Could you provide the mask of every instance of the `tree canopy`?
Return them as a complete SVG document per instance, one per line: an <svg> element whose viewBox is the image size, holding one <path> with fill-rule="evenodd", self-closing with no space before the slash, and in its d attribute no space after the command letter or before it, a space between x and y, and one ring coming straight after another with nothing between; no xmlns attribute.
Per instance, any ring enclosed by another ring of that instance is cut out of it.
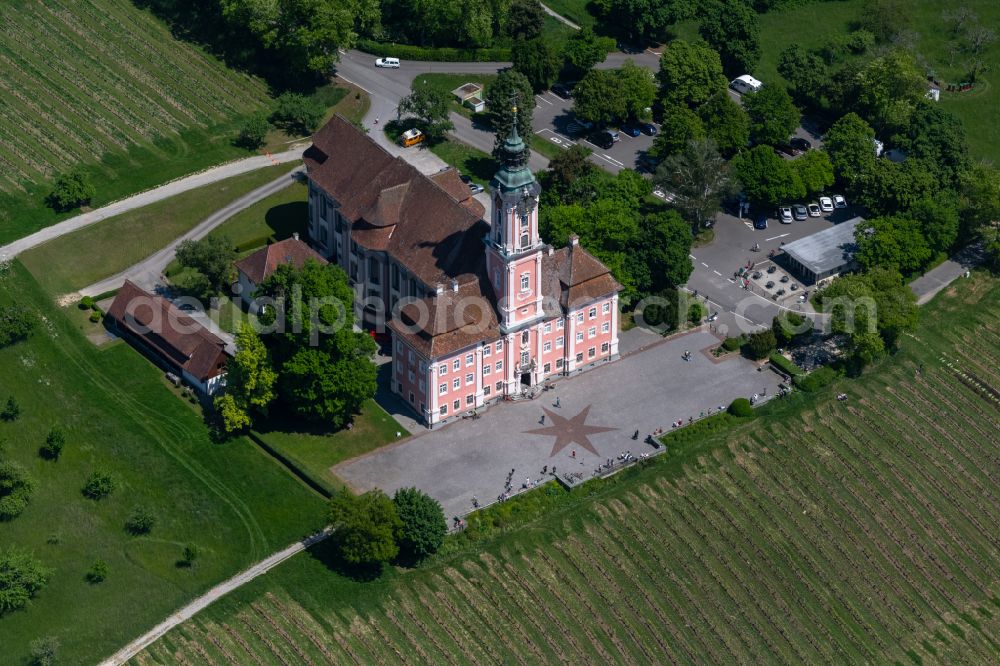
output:
<svg viewBox="0 0 1000 666"><path fill-rule="evenodd" d="M329 502L328 518L333 531L331 539L343 560L350 564L377 570L397 556L399 549L397 545L403 526L394 503L381 490L373 490L356 497L346 489L336 493Z"/></svg>
<svg viewBox="0 0 1000 666"><path fill-rule="evenodd" d="M179 263L184 267L192 269L204 276L211 291L218 291L228 284L233 270L233 263L236 259L237 255L232 242L227 236L210 236L197 240L184 240L177 246L176 257Z"/></svg>
<svg viewBox="0 0 1000 666"><path fill-rule="evenodd" d="M920 223L909 217L896 215L870 219L855 229L857 248L855 259L864 270L878 267L894 269L904 274L912 273L921 269L932 256L932 252L921 229Z"/></svg>
<svg viewBox="0 0 1000 666"><path fill-rule="evenodd" d="M10 520L21 514L26 507L36 484L34 480L19 463L9 460L0 460L0 521Z"/></svg>
<svg viewBox="0 0 1000 666"><path fill-rule="evenodd" d="M534 92L540 92L549 88L555 82L562 64L561 53L552 45L550 40L538 38L527 40L517 40L511 48L511 55L514 70L524 75L530 83Z"/></svg>
<svg viewBox="0 0 1000 666"><path fill-rule="evenodd" d="M425 493L412 487L398 489L392 498L402 525L399 538L400 555L414 561L419 561L436 552L443 542L447 531L447 525L444 513L440 504Z"/></svg>
<svg viewBox="0 0 1000 666"><path fill-rule="evenodd" d="M714 95L698 109L698 114L701 119L708 137L713 140L723 156L730 157L748 145L750 134L750 120L742 106L736 102L725 92L719 92Z"/></svg>
<svg viewBox="0 0 1000 666"><path fill-rule="evenodd" d="M570 38L566 41L563 52L567 68L577 75L581 75L591 70L595 65L604 61L608 53L615 48L615 41L608 37L598 37L589 27L585 26L573 33Z"/></svg>
<svg viewBox="0 0 1000 666"><path fill-rule="evenodd" d="M661 100L665 107L669 105L680 104L696 107L708 101L713 95L726 90L727 82L718 53L703 43L692 43L681 40L673 40L664 49L660 59L660 69L657 76L660 86Z"/></svg>
<svg viewBox="0 0 1000 666"><path fill-rule="evenodd" d="M783 86L777 85L766 85L757 92L748 93L743 96L743 105L749 118L750 139L757 144L779 145L787 143L790 136L800 124L800 112Z"/></svg>
<svg viewBox="0 0 1000 666"><path fill-rule="evenodd" d="M239 431L251 424L251 412L266 416L268 408L276 395L275 387L277 380L277 374L273 368L269 352L260 337L249 323L244 321L238 329L235 340L236 354L227 362L227 382L225 394L216 399L216 406L222 416L225 430L229 432Z"/></svg>
<svg viewBox="0 0 1000 666"><path fill-rule="evenodd" d="M545 19L545 13L539 0L514 0L510 3L507 18L507 33L516 40L534 40L541 35Z"/></svg>
<svg viewBox="0 0 1000 666"><path fill-rule="evenodd" d="M684 214L691 227L693 236L698 233L703 222L718 211L723 199L734 191L734 185L729 175L729 167L711 139L693 139L679 152L666 158L659 166L654 176L654 181L676 195L675 204Z"/></svg>
<svg viewBox="0 0 1000 666"><path fill-rule="evenodd" d="M800 177L791 162L780 157L768 146L760 145L735 156L731 162L733 173L742 185L743 191L750 201L758 205L774 205L785 202L800 199L805 196L805 188Z"/></svg>
<svg viewBox="0 0 1000 666"><path fill-rule="evenodd" d="M610 124L619 121L646 117L656 95L656 88L652 73L647 69L637 65L630 59L624 62L621 68L613 70L594 69L588 72L574 89L573 110L577 116L595 123Z"/></svg>
<svg viewBox="0 0 1000 666"><path fill-rule="evenodd" d="M54 572L45 567L26 552L12 548L8 549L0 553L0 617L9 612L24 608L30 601L47 583Z"/></svg>
<svg viewBox="0 0 1000 666"><path fill-rule="evenodd" d="M89 204L96 194L96 190L91 181L89 174L83 170L76 169L57 177L52 191L48 197L48 204L54 209L61 212L71 210Z"/></svg>
<svg viewBox="0 0 1000 666"><path fill-rule="evenodd" d="M400 119L405 115L415 116L421 124L423 130L429 139L440 139L449 130L453 129L454 125L449 118L451 97L450 93L428 86L419 86L408 95L400 100L397 110L397 114Z"/></svg>
<svg viewBox="0 0 1000 666"><path fill-rule="evenodd" d="M760 57L760 46L759 25L757 13L746 0L705 0L701 6L701 18L699 31L702 37L720 53L724 71L732 77L752 72Z"/></svg>

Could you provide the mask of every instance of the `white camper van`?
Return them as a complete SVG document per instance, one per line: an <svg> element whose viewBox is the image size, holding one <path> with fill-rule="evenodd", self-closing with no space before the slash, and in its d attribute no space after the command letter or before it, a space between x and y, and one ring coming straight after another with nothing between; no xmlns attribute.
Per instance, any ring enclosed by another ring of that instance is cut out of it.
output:
<svg viewBox="0 0 1000 666"><path fill-rule="evenodd" d="M730 88L741 94L756 92L760 90L762 86L762 82L749 75L743 75L733 80L730 84Z"/></svg>
<svg viewBox="0 0 1000 666"><path fill-rule="evenodd" d="M398 58L393 57L377 58L376 61L376 66L383 68L400 68L400 62Z"/></svg>

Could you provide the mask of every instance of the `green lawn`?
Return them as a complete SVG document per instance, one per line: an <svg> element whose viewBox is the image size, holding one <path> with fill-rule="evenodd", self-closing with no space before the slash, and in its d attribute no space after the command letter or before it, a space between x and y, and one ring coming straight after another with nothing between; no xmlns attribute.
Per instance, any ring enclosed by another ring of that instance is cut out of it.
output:
<svg viewBox="0 0 1000 666"><path fill-rule="evenodd" d="M596 25L597 19L587 10L587 6L590 4L591 0L547 0L544 4L555 12L568 19L572 22L583 27L588 26L592 28ZM549 19L564 27L568 27L547 15L545 19Z"/></svg>
<svg viewBox="0 0 1000 666"><path fill-rule="evenodd" d="M771 663L992 663L1000 624L994 535L1000 532L1000 504L991 492L996 474L997 388L1000 384L995 355L1000 307L1000 282L979 273L937 296L901 352L856 380L842 380L818 394L799 394L761 407L750 421L724 414L667 435L668 455L570 492L552 484L471 516L468 530L448 539L444 551L415 572L392 569L372 583L350 580L332 570L333 552L322 544L221 600L150 648L143 663L213 660L217 663L395 663L408 654L423 663L500 661L516 649L526 663L735 663L742 659ZM833 398L840 391L851 396L846 404Z"/></svg>
<svg viewBox="0 0 1000 666"><path fill-rule="evenodd" d="M473 114L471 109L459 103L452 93L452 91L467 83L479 83L483 88L479 96L484 97L486 89L496 78L496 74L454 74L426 73L418 76L414 79L411 89L416 90L424 88L431 89L447 94L451 102L451 109L460 114L471 118Z"/></svg>
<svg viewBox="0 0 1000 666"><path fill-rule="evenodd" d="M468 175L476 182L485 187L497 172L499 165L490 155L456 140L448 139L430 146L432 152L450 165L460 170L462 174Z"/></svg>
<svg viewBox="0 0 1000 666"><path fill-rule="evenodd" d="M273 424L274 429L260 428L253 433L320 486L331 492L344 486L343 482L330 471L331 467L343 461L366 453L398 439L396 435L401 432L403 438L410 434L373 400L368 400L350 430L345 429L332 434L322 433L297 432L294 424Z"/></svg>
<svg viewBox="0 0 1000 666"><path fill-rule="evenodd" d="M215 444L198 413L171 393L157 368L121 340L99 350L88 343L21 265L16 262L0 282L0 305L16 301L44 318L29 341L0 350L0 396L14 395L23 409L17 422L0 422L0 438L6 442L4 454L24 465L39 483L24 514L0 526L0 544L27 549L56 573L27 609L0 617L1 662L12 664L26 663L29 643L40 636L55 635L61 643L60 664L94 664L159 621L200 592L321 525L323 501L246 438ZM108 470L116 480L116 491L102 502L85 499L79 490L94 469ZM122 528L127 515L140 503L156 515L156 523L150 535L132 538ZM54 424L65 430L67 445L57 463L39 458L38 448ZM111 572L102 584L88 585L83 576L97 557L107 562ZM195 543L201 554L192 569L175 566L186 543Z"/></svg>
<svg viewBox="0 0 1000 666"><path fill-rule="evenodd" d="M263 246L269 241L279 241L290 237L296 231L304 236L308 222L308 186L302 182L296 182L290 186L260 201L230 218L210 232L209 236L227 236L240 250L247 250Z"/></svg>
<svg viewBox="0 0 1000 666"><path fill-rule="evenodd" d="M222 206L250 191L277 178L291 169L291 165L279 165L248 173L205 186L100 222L53 240L21 255L21 260L50 294L56 295L74 291L119 272L152 254L196 225Z"/></svg>

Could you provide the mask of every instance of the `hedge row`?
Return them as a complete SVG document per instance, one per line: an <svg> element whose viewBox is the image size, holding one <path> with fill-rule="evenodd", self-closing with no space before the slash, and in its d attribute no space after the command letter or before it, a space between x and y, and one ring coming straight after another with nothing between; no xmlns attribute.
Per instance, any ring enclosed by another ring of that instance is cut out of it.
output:
<svg viewBox="0 0 1000 666"><path fill-rule="evenodd" d="M769 359L772 364L778 367L779 370L793 377L804 374L803 370L793 362L777 352L771 352Z"/></svg>
<svg viewBox="0 0 1000 666"><path fill-rule="evenodd" d="M828 385L837 379L840 374L828 365L817 369L806 375L800 375L793 378L793 383L799 388L804 391L811 392L815 392Z"/></svg>
<svg viewBox="0 0 1000 666"><path fill-rule="evenodd" d="M406 60L452 62L509 62L511 58L510 48L493 48L469 49L442 47L438 48L431 48L392 43L383 43L367 39L358 39L357 48L364 52L383 57L395 57Z"/></svg>

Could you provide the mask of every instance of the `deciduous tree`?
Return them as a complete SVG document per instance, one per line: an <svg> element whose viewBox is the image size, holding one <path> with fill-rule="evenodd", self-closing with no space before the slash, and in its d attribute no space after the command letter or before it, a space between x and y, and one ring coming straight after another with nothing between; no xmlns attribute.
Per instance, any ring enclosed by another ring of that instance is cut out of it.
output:
<svg viewBox="0 0 1000 666"><path fill-rule="evenodd" d="M57 177L52 191L48 197L48 204L57 211L66 211L86 205L96 196L96 190L87 171L77 169L61 175Z"/></svg>
<svg viewBox="0 0 1000 666"><path fill-rule="evenodd" d="M398 489L392 498L401 523L399 538L400 555L410 560L417 562L437 551L443 542L447 529L447 525L444 513L440 504L425 493L412 487Z"/></svg>
<svg viewBox="0 0 1000 666"><path fill-rule="evenodd" d="M237 140L237 145L251 150L258 148L263 145L270 126L267 116L262 113L255 113L245 120L240 130Z"/></svg>
<svg viewBox="0 0 1000 666"><path fill-rule="evenodd" d="M5 307L0 305L0 349L26 339L34 329L36 321L32 313L24 306L15 303Z"/></svg>
<svg viewBox="0 0 1000 666"><path fill-rule="evenodd" d="M684 214L692 228L692 235L698 234L703 222L718 211L723 198L733 191L733 184L729 176L728 166L711 139L698 139L689 141L685 149L667 158L660 164L653 180L675 194L675 203Z"/></svg>
<svg viewBox="0 0 1000 666"><path fill-rule="evenodd" d="M873 128L855 113L848 113L833 124L826 134L823 148L829 155L837 178L848 187L848 194L853 196L859 192L865 179L873 172L876 159L874 142L875 134Z"/></svg>
<svg viewBox="0 0 1000 666"><path fill-rule="evenodd" d="M930 258L932 254L918 222L910 217L897 215L874 218L854 229L857 247L855 258L861 267L867 269L878 267L894 269L902 273L907 274L920 270Z"/></svg>
<svg viewBox="0 0 1000 666"><path fill-rule="evenodd" d="M0 521L10 520L20 515L26 507L36 483L19 463L8 460L0 460Z"/></svg>
<svg viewBox="0 0 1000 666"><path fill-rule="evenodd" d="M732 159L731 164L734 174L741 184L744 192L750 201L758 205L774 205L791 200L799 199L805 196L805 189L798 174L789 162L775 154L774 150L767 146L757 146L750 150L742 152Z"/></svg>
<svg viewBox="0 0 1000 666"><path fill-rule="evenodd" d="M325 110L318 101L298 93L287 92L282 94L277 98L274 109L269 118L272 123L289 134L298 136L309 135L317 128L323 117Z"/></svg>
<svg viewBox="0 0 1000 666"><path fill-rule="evenodd" d="M28 605L31 599L47 584L53 573L51 569L46 568L37 560L25 552L11 547L0 553L0 616L12 611L21 609Z"/></svg>
<svg viewBox="0 0 1000 666"><path fill-rule="evenodd" d="M790 136L800 124L800 113L785 89L779 85L765 85L759 92L748 93L743 96L743 105L749 118L750 126L750 139L757 144L779 145L787 143Z"/></svg>
<svg viewBox="0 0 1000 666"><path fill-rule="evenodd" d="M345 489L334 495L329 504L329 521L333 531L331 538L343 560L350 564L379 570L386 563L395 558L399 551L397 543L403 526L394 504L381 490L373 490L359 496L354 495Z"/></svg>
<svg viewBox="0 0 1000 666"><path fill-rule="evenodd" d="M454 125L449 118L451 96L448 92L427 86L420 86L411 92L411 94L401 99L398 106L397 114L400 118L408 114L417 118L420 122L427 137L433 140L441 139L447 131L453 129Z"/></svg>
<svg viewBox="0 0 1000 666"><path fill-rule="evenodd" d="M702 37L721 54L723 70L732 77L752 72L760 57L760 42L758 17L753 8L744 0L708 0L702 4L702 18L699 31Z"/></svg>
<svg viewBox="0 0 1000 666"><path fill-rule="evenodd" d="M699 115L686 106L682 105L672 105L664 109L659 131L648 154L662 159L680 152L686 148L690 141L705 138L705 127Z"/></svg>
<svg viewBox="0 0 1000 666"><path fill-rule="evenodd" d="M545 18L545 13L539 0L514 0L510 5L507 21L507 33L516 40L533 40L541 35Z"/></svg>
<svg viewBox="0 0 1000 666"><path fill-rule="evenodd" d="M792 162L793 167L799 178L804 188L807 197L819 194L835 182L833 167L828 154L822 151L810 150Z"/></svg>
<svg viewBox="0 0 1000 666"><path fill-rule="evenodd" d="M214 236L210 235L198 240L184 240L177 246L176 257L179 263L184 267L193 269L205 277L210 290L216 292L229 283L233 270L233 263L237 256L232 241L226 236Z"/></svg>
<svg viewBox="0 0 1000 666"><path fill-rule="evenodd" d="M530 83L534 92L540 92L551 87L556 80L561 64L561 55L549 41L541 38L527 40L517 40L511 48L511 54L514 70L524 75Z"/></svg>
<svg viewBox="0 0 1000 666"><path fill-rule="evenodd" d="M573 91L573 111L576 116L591 122L601 124L610 124L622 118L625 113L624 100L619 94L619 81L612 70L592 69L582 78Z"/></svg>
<svg viewBox="0 0 1000 666"><path fill-rule="evenodd" d="M216 399L215 403L227 432L235 432L249 426L252 421L251 412L266 416L269 406L276 396L275 387L277 380L277 374L273 368L269 352L260 337L248 322L243 322L240 326L235 339L236 353L227 363L227 380L226 393Z"/></svg>
<svg viewBox="0 0 1000 666"><path fill-rule="evenodd" d="M714 95L726 91L727 83L718 53L703 43L691 43L681 40L674 40L664 48L660 61L660 69L657 75L660 86L661 100L664 106L680 104L696 107L707 101Z"/></svg>
<svg viewBox="0 0 1000 666"><path fill-rule="evenodd" d="M726 157L730 157L747 146L749 140L750 128L749 118L743 108L726 93L722 92L715 95L698 109L698 113L703 123L708 137L715 141L720 153Z"/></svg>
<svg viewBox="0 0 1000 666"><path fill-rule="evenodd" d="M564 53L567 67L576 75L581 76L599 63L604 61L610 51L614 49L615 43L613 39L606 37L600 37L594 34L590 28L586 26L575 32L567 41L564 48Z"/></svg>

